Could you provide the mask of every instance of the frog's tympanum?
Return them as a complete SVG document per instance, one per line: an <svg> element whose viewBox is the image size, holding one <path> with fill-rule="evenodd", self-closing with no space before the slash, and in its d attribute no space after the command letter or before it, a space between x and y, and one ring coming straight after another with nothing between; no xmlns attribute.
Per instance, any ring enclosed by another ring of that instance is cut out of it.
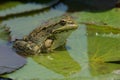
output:
<svg viewBox="0 0 120 80"><path fill-rule="evenodd" d="M70 16L65 16L65 17L57 21L54 21L54 23L51 23L47 24L47 23L43 26L38 27L32 31L29 35L24 37L23 39L19 39L15 41L13 46L15 47L17 52L20 53L31 54L29 55L33 54L46 53L52 51L61 46L65 45L67 37L76 29L77 29L78 26L73 20Z"/></svg>

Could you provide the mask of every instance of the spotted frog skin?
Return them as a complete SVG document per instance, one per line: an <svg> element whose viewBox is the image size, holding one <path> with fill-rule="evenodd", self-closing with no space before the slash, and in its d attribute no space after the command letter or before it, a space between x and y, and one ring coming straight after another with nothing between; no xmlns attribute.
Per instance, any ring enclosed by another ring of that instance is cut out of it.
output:
<svg viewBox="0 0 120 80"><path fill-rule="evenodd" d="M27 54L33 55L31 54L47 53L52 51L61 46L65 45L67 37L75 30L76 30L78 26L70 16L66 16L61 19L55 21L51 23L45 23L44 25L40 26L33 30L30 34L26 36L22 39L19 39L15 41L13 46L19 54L20 53L25 54L29 55Z"/></svg>

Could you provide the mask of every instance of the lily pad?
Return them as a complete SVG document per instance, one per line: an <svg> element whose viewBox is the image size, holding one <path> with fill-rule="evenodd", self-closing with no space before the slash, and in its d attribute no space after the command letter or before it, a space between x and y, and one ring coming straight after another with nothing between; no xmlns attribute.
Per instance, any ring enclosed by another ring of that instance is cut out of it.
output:
<svg viewBox="0 0 120 80"><path fill-rule="evenodd" d="M105 25L117 28L120 28L119 24L120 18L120 14L119 16L120 12L120 9L118 8L114 8L112 9L107 11L101 12L92 12L89 10L79 12L74 14L74 17L75 15L78 19L77 18L78 23L82 23L80 22L85 23L92 24L101 25Z"/></svg>
<svg viewBox="0 0 120 80"><path fill-rule="evenodd" d="M114 30L115 30L113 27L113 30L108 27L107 28L106 30L105 28L104 34L102 31L104 30L101 30L98 28L101 28L101 26L90 25L92 26L88 26L88 51L90 61L90 65L92 68L92 70L95 69L93 70L95 71L91 71L96 74L96 73L100 73L103 74L108 73L116 69L120 69L120 65L118 64L112 63L114 64L110 63L105 63L108 61L120 61L120 44L119 46L120 40L120 36L116 36L116 35L120 35L120 30L117 30L116 28L116 34ZM99 29L99 30L97 30L97 28ZM97 32L92 32L95 31ZM96 27L96 30L95 28ZM114 37L115 36L117 37Z"/></svg>
<svg viewBox="0 0 120 80"><path fill-rule="evenodd" d="M68 49L68 51L73 59L78 62L81 66L81 71L78 73L71 75L74 77L80 76L83 77L91 77L93 80L95 77L98 78L102 75L110 75L110 73L113 78L115 74L111 74L114 70L118 70L120 69L120 65L115 63L108 63L105 61L120 61L120 54L119 56L120 48L119 42L120 44L120 36L112 37L119 34L120 33L117 29L104 26L104 27L93 25L86 26L86 25L81 24L79 28L74 32L73 33L68 39L67 44L71 49ZM104 36L105 34L107 35L111 34L112 32L112 36ZM103 79L106 76L102 76ZM116 29L116 33L115 31ZM97 80L96 78L95 80Z"/></svg>
<svg viewBox="0 0 120 80"><path fill-rule="evenodd" d="M3 45L4 46L0 46L0 74L9 73L14 71L20 68L24 65L26 64L26 59L16 54L12 49L7 46Z"/></svg>
<svg viewBox="0 0 120 80"><path fill-rule="evenodd" d="M33 59L40 64L44 65L45 67L49 68L49 69L54 71L65 76L68 76L73 74L79 72L81 68L80 67L80 66L77 62L72 59L67 51L56 51L53 53L40 56L34 56Z"/></svg>

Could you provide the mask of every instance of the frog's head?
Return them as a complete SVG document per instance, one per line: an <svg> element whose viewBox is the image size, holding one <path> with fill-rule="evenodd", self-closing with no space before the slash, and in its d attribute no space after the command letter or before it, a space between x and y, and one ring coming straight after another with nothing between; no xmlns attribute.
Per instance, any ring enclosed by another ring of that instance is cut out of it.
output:
<svg viewBox="0 0 120 80"><path fill-rule="evenodd" d="M78 28L78 26L70 16L68 16L60 20L59 25L60 23L60 27L58 27L58 28L53 30L53 33L58 33L66 31L71 31L72 29L72 31Z"/></svg>
<svg viewBox="0 0 120 80"><path fill-rule="evenodd" d="M21 40L16 40L14 43L13 47L15 48L17 52L24 54L34 54L39 52L39 47L34 43Z"/></svg>
<svg viewBox="0 0 120 80"><path fill-rule="evenodd" d="M55 38L51 46L51 49L55 49L65 44L66 41L68 37L72 32L78 28L78 25L71 19L73 18L68 17L66 18L64 18L60 20L59 25L56 29L52 29L54 30L52 31Z"/></svg>

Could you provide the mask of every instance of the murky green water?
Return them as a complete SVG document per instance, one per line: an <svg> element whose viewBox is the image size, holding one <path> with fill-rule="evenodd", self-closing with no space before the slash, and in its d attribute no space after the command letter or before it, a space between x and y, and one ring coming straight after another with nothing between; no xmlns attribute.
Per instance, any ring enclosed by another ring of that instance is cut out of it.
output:
<svg viewBox="0 0 120 80"><path fill-rule="evenodd" d="M8 77L18 80L28 80L32 79L39 80L78 80L101 80L120 79L119 76L120 74L118 74L114 73L115 70L119 70L120 68L120 64L110 63L105 63L108 61L119 61L120 59L120 54L119 56L120 50L120 30L116 28L110 27L109 26L93 25L79 24L79 25L78 29L73 32L68 38L66 44L66 50L60 51L55 51L54 53L42 55L43 56L36 56L28 57L27 59L28 63L22 68L10 74L7 74ZM68 9L67 5L61 3L52 8L48 10L41 12L33 14L35 15L30 15L19 17L13 17L1 21L1 26L5 25L10 28L11 32L11 38L13 41L17 38L21 38L25 35L28 35L32 30L48 20L52 18L58 17L66 13L67 9ZM1 28L0 30L0 45L5 45L9 46L8 43L9 35L5 33ZM79 22L77 18L74 19L78 22Z"/></svg>

